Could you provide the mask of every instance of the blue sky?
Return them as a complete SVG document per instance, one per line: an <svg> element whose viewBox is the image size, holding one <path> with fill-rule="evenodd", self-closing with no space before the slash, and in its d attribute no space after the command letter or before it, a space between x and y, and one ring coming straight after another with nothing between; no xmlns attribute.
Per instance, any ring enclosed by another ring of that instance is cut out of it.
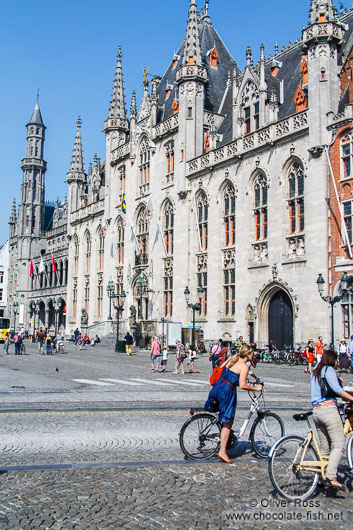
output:
<svg viewBox="0 0 353 530"><path fill-rule="evenodd" d="M22 176L20 164L25 152L25 125L30 119L36 100L37 89L40 88L40 105L44 122L47 127L44 159L49 163L46 175L46 200L62 198L68 193L65 178L70 166L77 116L81 114L84 156L86 171L96 152L103 160L105 156L105 139L102 130L107 116L115 69L118 44L122 44L126 102L129 110L132 90L136 88L139 102L142 96L142 67L151 65L149 73L162 76L185 35L189 0L99 0L2 0L0 26L0 61L2 72L0 91L2 105L0 127L2 207L0 213L0 244L8 239L8 223L13 197L18 201ZM244 68L246 47L250 44L257 62L260 44L264 42L266 54L273 52L276 41L281 46L295 40L308 20L309 0L210 0L210 16L215 27L240 67ZM198 0L198 8L204 7L204 0ZM351 3L345 0L344 5L349 8Z"/></svg>

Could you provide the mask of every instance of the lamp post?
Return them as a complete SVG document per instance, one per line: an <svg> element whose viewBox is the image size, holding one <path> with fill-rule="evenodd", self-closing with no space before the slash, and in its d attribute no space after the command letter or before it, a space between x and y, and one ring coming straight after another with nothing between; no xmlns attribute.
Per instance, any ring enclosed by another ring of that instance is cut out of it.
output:
<svg viewBox="0 0 353 530"><path fill-rule="evenodd" d="M18 303L16 302L14 303L13 304L14 321L14 332L16 332L16 318L18 311Z"/></svg>
<svg viewBox="0 0 353 530"><path fill-rule="evenodd" d="M141 272L136 282L137 294L138 292L139 298L139 309L138 316L139 320L143 320L142 304L142 300L143 296L146 292L147 286L147 282L146 277L143 272Z"/></svg>
<svg viewBox="0 0 353 530"><path fill-rule="evenodd" d="M120 296L121 300L121 304L115 305L114 306L115 311L116 309L117 315L117 330L116 337L115 352L118 353L119 351L119 327L121 315L123 311L126 297L126 295L124 291L123 290Z"/></svg>
<svg viewBox="0 0 353 530"><path fill-rule="evenodd" d="M330 296L324 296L323 293L325 281L320 273L316 282L320 296L324 301L330 305L331 309L331 342L330 347L334 350L334 305L342 300L343 296L348 291L349 278L345 272L344 273L341 279L341 283L342 295Z"/></svg>
<svg viewBox="0 0 353 530"><path fill-rule="evenodd" d="M116 295L115 294L115 287L112 278L110 277L106 290L107 290L107 294L109 298L109 313L108 320L112 320L111 311L111 307L112 299L114 299Z"/></svg>
<svg viewBox="0 0 353 530"><path fill-rule="evenodd" d="M55 336L56 336L58 329L58 319L59 313L62 303L62 299L60 296L57 301L53 300L53 305L55 312L54 316L55 318L55 323L54 321L55 327Z"/></svg>
<svg viewBox="0 0 353 530"><path fill-rule="evenodd" d="M199 302L195 303L196 304L189 303L190 298L190 294L191 294L189 289L187 285L184 291L184 294L187 305L187 307L191 308L193 313L192 328L192 345L196 346L195 345L195 312L201 310L201 306L204 296L204 289L201 287L198 288L197 291Z"/></svg>

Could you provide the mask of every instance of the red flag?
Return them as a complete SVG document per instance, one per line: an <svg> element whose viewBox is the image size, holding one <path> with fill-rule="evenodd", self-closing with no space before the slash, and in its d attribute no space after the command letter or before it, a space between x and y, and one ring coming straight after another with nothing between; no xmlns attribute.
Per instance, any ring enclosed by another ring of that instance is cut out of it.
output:
<svg viewBox="0 0 353 530"><path fill-rule="evenodd" d="M30 269L29 274L31 278L35 273L34 268L34 267L32 259L31 258L30 265Z"/></svg>
<svg viewBox="0 0 353 530"><path fill-rule="evenodd" d="M53 255L52 257L53 273L56 273L57 271L57 270L56 266Z"/></svg>

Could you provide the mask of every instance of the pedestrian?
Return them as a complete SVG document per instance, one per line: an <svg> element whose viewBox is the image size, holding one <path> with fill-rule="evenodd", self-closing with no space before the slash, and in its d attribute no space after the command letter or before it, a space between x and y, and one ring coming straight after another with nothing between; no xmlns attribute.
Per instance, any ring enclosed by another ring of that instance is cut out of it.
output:
<svg viewBox="0 0 353 530"><path fill-rule="evenodd" d="M125 342L126 354L127 356L131 356L131 347L133 344L134 340L132 336L128 330L124 338Z"/></svg>
<svg viewBox="0 0 353 530"><path fill-rule="evenodd" d="M156 336L155 337L154 335L153 340L151 347L150 357L151 363L151 371L154 372L159 372L159 368L161 353L161 344ZM155 367L156 364L156 369Z"/></svg>
<svg viewBox="0 0 353 530"><path fill-rule="evenodd" d="M46 353L47 355L51 355L53 354L52 345L52 340L49 334L48 334L45 341L46 347Z"/></svg>
<svg viewBox="0 0 353 530"><path fill-rule="evenodd" d="M350 347L350 354L351 368L352 374L353 372L353 334L350 339L351 340Z"/></svg>
<svg viewBox="0 0 353 530"><path fill-rule="evenodd" d="M226 450L237 407L237 386L244 390L259 391L263 389L261 384L254 387L247 385L247 376L249 371L249 367L246 363L251 359L253 352L252 348L248 345L243 345L240 350L239 353L225 361L222 365L223 369L220 377L215 383L204 406L205 409L212 412L219 411L219 420L222 424L220 450L218 454L218 459L225 463L231 464L234 462L228 456Z"/></svg>
<svg viewBox="0 0 353 530"><path fill-rule="evenodd" d="M162 360L161 362L162 372L166 372L167 365L168 359L168 351L167 346L163 346L162 351Z"/></svg>
<svg viewBox="0 0 353 530"><path fill-rule="evenodd" d="M315 344L316 366L320 362L322 357L324 345L322 336L320 336L319 335L318 340Z"/></svg>
<svg viewBox="0 0 353 530"><path fill-rule="evenodd" d="M77 327L74 332L74 344L77 345L77 342L79 341L77 341L79 333L79 329Z"/></svg>
<svg viewBox="0 0 353 530"><path fill-rule="evenodd" d="M15 350L15 355L18 355L19 353L18 341L19 333L15 333L13 340L14 340Z"/></svg>
<svg viewBox="0 0 353 530"><path fill-rule="evenodd" d="M212 360L212 369L214 369L217 359L218 361L219 354L222 349L223 344L222 343L222 339L219 339L218 342L213 345L209 359L211 362Z"/></svg>
<svg viewBox="0 0 353 530"><path fill-rule="evenodd" d="M194 361L196 357L196 349L194 345L191 345L189 349L188 356L188 363L189 373L194 373Z"/></svg>
<svg viewBox="0 0 353 530"><path fill-rule="evenodd" d="M347 371L348 369L349 364L348 353L348 349L345 338L342 338L339 345L338 350L338 362L339 370L342 371Z"/></svg>
<svg viewBox="0 0 353 530"><path fill-rule="evenodd" d="M23 338L21 332L19 331L17 335L17 340L15 345L15 349L17 346L17 355L21 355L22 353L22 348Z"/></svg>
<svg viewBox="0 0 353 530"><path fill-rule="evenodd" d="M328 458L328 464L326 470L326 478L325 485L338 489L343 489L343 486L337 480L337 469L345 449L345 437L342 422L337 406L337 397L340 397L349 402L353 402L353 398L350 393L343 390L342 386L343 380L337 377L335 370L337 369L338 361L337 353L331 350L328 350L323 353L320 363L313 371L311 378L311 400L313 407L313 417L318 434L320 443L320 450L322 457ZM327 383L329 392L321 384L323 380Z"/></svg>
<svg viewBox="0 0 353 530"><path fill-rule="evenodd" d="M37 336L38 350L38 354L44 354L44 344L46 337L45 332L40 328L38 333Z"/></svg>
<svg viewBox="0 0 353 530"><path fill-rule="evenodd" d="M236 348L240 349L244 343L243 338L244 337L240 335L235 343Z"/></svg>
<svg viewBox="0 0 353 530"><path fill-rule="evenodd" d="M56 351L58 354L61 349L63 352L63 339L62 335L60 331L59 330L56 336Z"/></svg>
<svg viewBox="0 0 353 530"><path fill-rule="evenodd" d="M306 373L312 373L312 366L315 360L314 353L315 349L314 348L314 343L313 339L309 339L309 340L305 349L306 355L307 366L305 370L303 371Z"/></svg>
<svg viewBox="0 0 353 530"><path fill-rule="evenodd" d="M180 369L180 371L181 375L185 375L183 364L184 361L187 356L186 352L185 351L185 346L179 341L181 340L177 340L176 343L176 357L175 370L173 374L177 375Z"/></svg>
<svg viewBox="0 0 353 530"><path fill-rule="evenodd" d="M77 344L79 352L82 348L82 344L83 340L81 332L79 331L78 335L77 336L76 344Z"/></svg>
<svg viewBox="0 0 353 530"><path fill-rule="evenodd" d="M6 333L4 348L5 350L5 354L9 354L9 347L11 343L11 333L9 332Z"/></svg>

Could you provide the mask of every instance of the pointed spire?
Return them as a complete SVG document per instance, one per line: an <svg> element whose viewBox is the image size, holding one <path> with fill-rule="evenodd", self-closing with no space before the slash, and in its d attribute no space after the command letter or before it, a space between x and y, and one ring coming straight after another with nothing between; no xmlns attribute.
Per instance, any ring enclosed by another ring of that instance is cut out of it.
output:
<svg viewBox="0 0 353 530"><path fill-rule="evenodd" d="M16 219L16 200L14 197L13 201L11 213L9 223L14 223Z"/></svg>
<svg viewBox="0 0 353 530"><path fill-rule="evenodd" d="M202 65L201 58L201 50L199 32L198 23L197 6L195 0L190 0L190 5L188 17L187 30L185 41L184 58L184 65L194 64L200 66Z"/></svg>
<svg viewBox="0 0 353 530"><path fill-rule="evenodd" d="M39 125L43 127L44 127L44 125L41 113L39 106L38 100L37 99L32 116L27 126L31 124Z"/></svg>
<svg viewBox="0 0 353 530"><path fill-rule="evenodd" d="M119 118L126 119L126 110L124 89L122 67L122 58L123 56L120 44L119 46L117 56L117 65L116 70L113 90L111 102L109 110L109 118Z"/></svg>
<svg viewBox="0 0 353 530"><path fill-rule="evenodd" d="M133 90L132 94L130 110L130 119L136 119L137 113L137 107L136 96L136 92L137 91Z"/></svg>
<svg viewBox="0 0 353 530"><path fill-rule="evenodd" d="M263 44L261 44L260 49L260 82L259 89L262 90L266 90L265 75L265 67L266 63L265 54L265 48Z"/></svg>
<svg viewBox="0 0 353 530"><path fill-rule="evenodd" d="M67 181L70 182L70 180L85 180L85 176L83 164L83 154L81 136L81 128L82 122L80 116L78 116L77 123L77 128L71 163L70 170L67 175Z"/></svg>
<svg viewBox="0 0 353 530"><path fill-rule="evenodd" d="M248 45L246 52L246 59L248 67L253 65L253 60L251 47L249 46Z"/></svg>

